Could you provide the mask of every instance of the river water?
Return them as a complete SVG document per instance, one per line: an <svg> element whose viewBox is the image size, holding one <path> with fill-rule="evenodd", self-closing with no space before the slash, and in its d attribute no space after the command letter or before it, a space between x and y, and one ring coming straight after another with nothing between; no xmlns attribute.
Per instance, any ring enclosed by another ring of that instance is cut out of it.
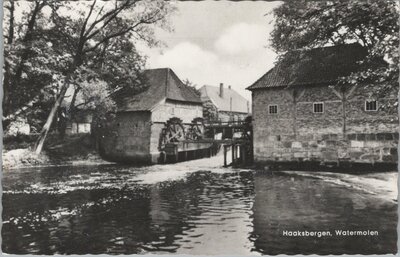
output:
<svg viewBox="0 0 400 257"><path fill-rule="evenodd" d="M136 167L115 165L24 169L8 171L3 174L3 209L2 246L3 252L17 254L96 254L100 253L115 254L224 254L247 255L276 254L329 254L354 253L370 254L395 253L397 238L397 172L356 175L320 172L271 172L243 169L221 168L222 160L220 155L209 159L196 160L177 164ZM319 237L291 237L283 235L284 231L330 231L333 236ZM365 230L378 231L378 236L337 236L334 230Z"/></svg>

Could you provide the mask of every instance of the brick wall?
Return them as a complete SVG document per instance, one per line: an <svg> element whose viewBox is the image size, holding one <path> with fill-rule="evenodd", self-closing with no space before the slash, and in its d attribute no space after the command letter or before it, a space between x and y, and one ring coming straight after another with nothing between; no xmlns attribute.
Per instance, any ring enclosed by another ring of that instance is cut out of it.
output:
<svg viewBox="0 0 400 257"><path fill-rule="evenodd" d="M121 112L117 114L116 119L105 129L101 144L105 155L109 159L118 161L141 162L149 162L151 158L150 153L151 120L150 119L151 115L150 112Z"/></svg>
<svg viewBox="0 0 400 257"><path fill-rule="evenodd" d="M395 89L391 92L387 92L384 96L379 97L378 92L366 87L357 87L347 102L346 107L346 122L347 132L352 133L370 133L389 132L398 131L398 118L397 109L385 109L377 111L365 111L365 99L369 97L377 99L379 107L388 102L394 102L397 98L397 93Z"/></svg>
<svg viewBox="0 0 400 257"><path fill-rule="evenodd" d="M156 163L159 161L160 153L159 149L161 130L165 127L164 123L152 123L151 128L150 148L150 152L152 160L152 163Z"/></svg>
<svg viewBox="0 0 400 257"><path fill-rule="evenodd" d="M371 112L365 111L365 99L377 99L379 105L396 99L396 92L389 92L383 97L378 95L373 89L363 87L347 88L343 91L335 87L321 86L306 86L308 87L284 88L272 88L253 92L253 122L254 144L254 157L256 162L267 161L290 161L307 160L330 161L350 160L356 162L396 162L397 158L398 126L398 120L396 110L386 109ZM324 102L324 113L313 113L313 102ZM268 114L268 105L278 105L278 114Z"/></svg>

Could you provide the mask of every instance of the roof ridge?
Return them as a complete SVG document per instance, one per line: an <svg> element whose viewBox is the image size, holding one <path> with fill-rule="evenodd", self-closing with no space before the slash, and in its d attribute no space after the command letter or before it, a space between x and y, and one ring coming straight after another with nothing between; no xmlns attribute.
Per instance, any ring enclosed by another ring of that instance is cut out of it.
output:
<svg viewBox="0 0 400 257"><path fill-rule="evenodd" d="M168 67L164 67L162 68L150 68L142 70L144 71L151 71L158 70L162 70L171 69Z"/></svg>
<svg viewBox="0 0 400 257"><path fill-rule="evenodd" d="M228 87L224 87L224 89L228 89L237 93L239 93L230 85L226 86ZM204 85L202 86L206 88L207 87L211 87L219 89L219 86L209 85Z"/></svg>

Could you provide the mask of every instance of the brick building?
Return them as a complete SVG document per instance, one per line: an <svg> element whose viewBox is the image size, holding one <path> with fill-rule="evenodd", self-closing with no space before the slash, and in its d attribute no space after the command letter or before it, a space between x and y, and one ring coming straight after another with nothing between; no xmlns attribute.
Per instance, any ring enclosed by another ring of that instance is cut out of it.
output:
<svg viewBox="0 0 400 257"><path fill-rule="evenodd" d="M195 118L202 117L202 103L199 96L191 89L184 85L174 72L168 68L156 69L146 70L144 74L148 88L142 93L131 96L125 96L119 108L115 119L108 127L106 132L107 136L103 137L101 141L101 153L105 158L116 161L145 162L157 163L160 156L159 145L161 132L167 120L174 117L181 119L183 123L189 123Z"/></svg>
<svg viewBox="0 0 400 257"><path fill-rule="evenodd" d="M311 161L331 163L349 162L372 163L397 163L398 122L397 110L381 108L384 104L397 99L397 88L382 95L378 88L371 85L360 86L336 85L339 78L350 74L360 68L359 61L366 56L367 51L358 44L350 44L330 47L318 48L305 51L294 51L287 54L274 67L248 88L252 93L252 101L254 144L254 157L256 162L285 161Z"/></svg>
<svg viewBox="0 0 400 257"><path fill-rule="evenodd" d="M244 120L250 113L250 104L248 100L247 100L237 92L230 87L232 86L228 86L228 88L225 88L222 82L219 87L206 85L200 88L201 99L206 109L208 103L216 112L216 116L214 119L222 121L231 121Z"/></svg>

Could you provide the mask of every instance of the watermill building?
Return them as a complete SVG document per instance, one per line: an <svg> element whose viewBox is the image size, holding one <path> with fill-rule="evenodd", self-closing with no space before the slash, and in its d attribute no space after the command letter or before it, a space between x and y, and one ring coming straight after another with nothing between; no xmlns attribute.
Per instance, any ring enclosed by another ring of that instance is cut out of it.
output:
<svg viewBox="0 0 400 257"><path fill-rule="evenodd" d="M203 106L211 105L207 108L212 108L215 110L216 116L214 120L225 122L230 121L234 121L243 120L250 115L250 105L249 101L233 89L231 86L225 87L223 83L220 83L219 87L216 86L206 85L200 88L201 98L203 102Z"/></svg>
<svg viewBox="0 0 400 257"><path fill-rule="evenodd" d="M175 118L182 123L191 123L195 118L202 117L202 103L199 96L190 88L184 85L175 73L170 68L148 69L144 73L147 83L147 89L142 93L130 96L126 96L116 115L115 120L107 128L101 140L100 151L103 156L107 159L118 161L158 163L160 158L160 140L162 140L162 131L165 127L165 123L172 118Z"/></svg>
<svg viewBox="0 0 400 257"><path fill-rule="evenodd" d="M254 158L257 163L272 162L297 162L314 161L318 163L365 163L369 164L384 163L396 164L397 159L398 125L397 108L385 108L389 103L395 103L397 96L397 87L391 90L381 91L377 85L336 85L340 78L357 71L360 67L359 61L366 57L367 51L360 44L349 44L287 53L274 67L248 88L252 93L252 102L254 142ZM382 59L382 65L386 65Z"/></svg>

